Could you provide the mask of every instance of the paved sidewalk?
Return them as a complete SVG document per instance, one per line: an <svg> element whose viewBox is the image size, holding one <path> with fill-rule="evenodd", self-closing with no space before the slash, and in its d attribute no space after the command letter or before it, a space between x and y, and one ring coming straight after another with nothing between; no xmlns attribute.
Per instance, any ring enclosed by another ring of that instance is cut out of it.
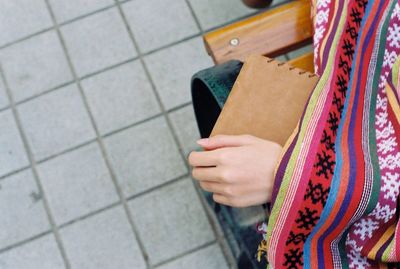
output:
<svg viewBox="0 0 400 269"><path fill-rule="evenodd" d="M0 269L55 268L153 268L168 269L179 268L218 269L229 268L229 263L192 182L186 160L187 153L196 148L194 141L199 137L190 101L189 81L193 73L213 64L203 48L201 35L206 31L250 15L256 11L244 7L239 0L15 0L1 2L0 9L0 263Z"/></svg>

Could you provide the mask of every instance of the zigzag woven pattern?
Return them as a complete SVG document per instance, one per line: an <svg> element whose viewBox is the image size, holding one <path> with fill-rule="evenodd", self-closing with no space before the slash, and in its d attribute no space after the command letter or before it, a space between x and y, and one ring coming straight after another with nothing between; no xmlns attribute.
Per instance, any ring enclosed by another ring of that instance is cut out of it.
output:
<svg viewBox="0 0 400 269"><path fill-rule="evenodd" d="M399 74L400 58L400 0L316 0L313 5L314 29L314 60L316 72L321 78L311 95L298 127L284 146L285 152L276 171L271 214L268 222L256 227L265 233L258 249L257 258L267 259L271 268L394 268L400 261L400 223L399 218L400 170L400 78Z"/></svg>

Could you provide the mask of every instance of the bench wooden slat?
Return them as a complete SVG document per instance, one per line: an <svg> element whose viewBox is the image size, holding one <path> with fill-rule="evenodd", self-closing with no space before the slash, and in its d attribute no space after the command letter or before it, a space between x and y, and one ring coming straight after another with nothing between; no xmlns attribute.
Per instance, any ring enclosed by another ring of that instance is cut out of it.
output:
<svg viewBox="0 0 400 269"><path fill-rule="evenodd" d="M312 21L310 15L311 5L309 0L297 0L238 22L229 25L208 33L203 37L207 51L213 59L216 64L222 63L232 59L244 60L250 54L254 53L273 57L284 53L298 47L311 42L312 34Z"/></svg>
<svg viewBox="0 0 400 269"><path fill-rule="evenodd" d="M295 67L314 73L313 52L309 52L309 53L303 55L297 58L290 60L289 63L290 64Z"/></svg>

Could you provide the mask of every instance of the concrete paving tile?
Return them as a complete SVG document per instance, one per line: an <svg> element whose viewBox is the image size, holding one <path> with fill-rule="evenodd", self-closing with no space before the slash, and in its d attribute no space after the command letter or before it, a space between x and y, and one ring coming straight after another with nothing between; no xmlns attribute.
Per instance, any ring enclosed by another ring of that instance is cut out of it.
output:
<svg viewBox="0 0 400 269"><path fill-rule="evenodd" d="M197 27L190 11L185 1L183 0L135 0L123 4L123 9L132 30L142 53L150 51L160 47L182 39L189 36L199 33L199 29Z"/></svg>
<svg viewBox="0 0 400 269"><path fill-rule="evenodd" d="M170 109L177 106L190 101L191 100L190 85L192 75L198 71L213 65L211 58L207 55L201 38L195 38L177 45L157 52L144 58L148 67L158 92L166 109Z"/></svg>
<svg viewBox="0 0 400 269"><path fill-rule="evenodd" d="M50 227L46 213L43 205L42 196L38 188L30 170L25 170L16 174L6 178L0 181L0 212L2 212L2 216L0 219L0 249L6 247L44 232L48 231Z"/></svg>
<svg viewBox="0 0 400 269"><path fill-rule="evenodd" d="M52 21L44 0L15 0L11 1L2 1L0 11L0 45L3 45L53 26Z"/></svg>
<svg viewBox="0 0 400 269"><path fill-rule="evenodd" d="M51 6L56 18L59 23L76 18L77 17L87 14L114 4L114 0L95 0L97 1L89 0L49 0Z"/></svg>
<svg viewBox="0 0 400 269"><path fill-rule="evenodd" d="M41 93L45 91L63 84L72 80L72 75L69 67L59 39L55 31L50 31L30 38L0 51L0 58L8 84L15 100L17 102Z"/></svg>
<svg viewBox="0 0 400 269"><path fill-rule="evenodd" d="M71 268L100 269L116 268L121 269L129 268L142 269L146 268L145 264L138 245L123 209L119 206L105 211L86 219L77 222L60 230L60 234L65 246L66 252L71 264Z"/></svg>
<svg viewBox="0 0 400 269"><path fill-rule="evenodd" d="M208 30L210 29L237 19L256 12L256 10L247 7L243 4L241 0L217 0L219 1L211 0L189 0L189 1L193 8L194 12L198 19L203 30Z"/></svg>
<svg viewBox="0 0 400 269"><path fill-rule="evenodd" d="M186 156L192 151L200 148L200 146L196 144L196 140L200 139L200 136L195 117L192 104L184 107L178 110L171 112L170 116L174 130L177 135L180 145L183 149Z"/></svg>
<svg viewBox="0 0 400 269"><path fill-rule="evenodd" d="M181 157L175 144L171 133L163 117L158 117L147 122L112 135L104 139L108 155L113 166L119 183L126 197L133 195L171 180L187 173L187 169Z"/></svg>
<svg viewBox="0 0 400 269"><path fill-rule="evenodd" d="M2 130L0 133L0 164L0 175L4 175L11 172L27 166L29 162L21 137L12 113L10 109L0 112L0 129Z"/></svg>
<svg viewBox="0 0 400 269"><path fill-rule="evenodd" d="M203 268L212 269L227 269L229 268L220 247L216 243L205 248L192 253L185 256L181 258L167 263L163 265L155 268L160 269L185 269L189 268L194 269L205 269Z"/></svg>
<svg viewBox="0 0 400 269"><path fill-rule="evenodd" d="M151 264L156 264L195 248L214 239L214 235L205 213L201 205L193 185L188 177L183 180L138 197L129 202L130 207L132 211L134 223L136 224L145 247L149 255Z"/></svg>
<svg viewBox="0 0 400 269"><path fill-rule="evenodd" d="M2 269L20 269L29 268L52 269L60 269L65 268L62 258L54 237L53 234L49 234L33 241L27 243L23 245L0 254L0 265Z"/></svg>
<svg viewBox="0 0 400 269"><path fill-rule="evenodd" d="M97 143L95 142L83 147L50 160L38 166L38 172L54 218L57 225L60 225L111 204L120 201Z"/></svg>
<svg viewBox="0 0 400 269"><path fill-rule="evenodd" d="M78 75L81 77L83 76L127 60L136 56L137 54L129 37L127 30L119 13L116 7L95 14L61 27L62 34L65 40L68 51Z"/></svg>
<svg viewBox="0 0 400 269"><path fill-rule="evenodd" d="M5 86L2 79L0 77L0 109L1 109L9 105L9 100L8 96L6 92Z"/></svg>
<svg viewBox="0 0 400 269"><path fill-rule="evenodd" d="M28 140L36 160L40 160L68 149L95 138L95 133L91 125L89 117L77 88L75 84L73 84L52 92L30 101L22 104L17 107L20 114L21 121Z"/></svg>
<svg viewBox="0 0 400 269"><path fill-rule="evenodd" d="M110 70L89 78L82 81L82 85L91 110L93 114L99 130L101 134L103 134L125 127L138 121L143 120L160 112L159 107L149 81L139 61L135 61Z"/></svg>

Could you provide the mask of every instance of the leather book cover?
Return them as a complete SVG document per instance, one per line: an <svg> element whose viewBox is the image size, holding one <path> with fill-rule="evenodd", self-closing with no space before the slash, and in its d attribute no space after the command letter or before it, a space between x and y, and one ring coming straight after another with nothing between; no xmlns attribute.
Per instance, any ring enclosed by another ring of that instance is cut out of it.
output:
<svg viewBox="0 0 400 269"><path fill-rule="evenodd" d="M262 56L252 55L246 59L238 77L219 116L210 136L221 134L231 135L250 134L265 139L273 141L283 146L295 128L300 119L309 96L316 84L319 78L314 74L291 66L289 64Z"/></svg>

